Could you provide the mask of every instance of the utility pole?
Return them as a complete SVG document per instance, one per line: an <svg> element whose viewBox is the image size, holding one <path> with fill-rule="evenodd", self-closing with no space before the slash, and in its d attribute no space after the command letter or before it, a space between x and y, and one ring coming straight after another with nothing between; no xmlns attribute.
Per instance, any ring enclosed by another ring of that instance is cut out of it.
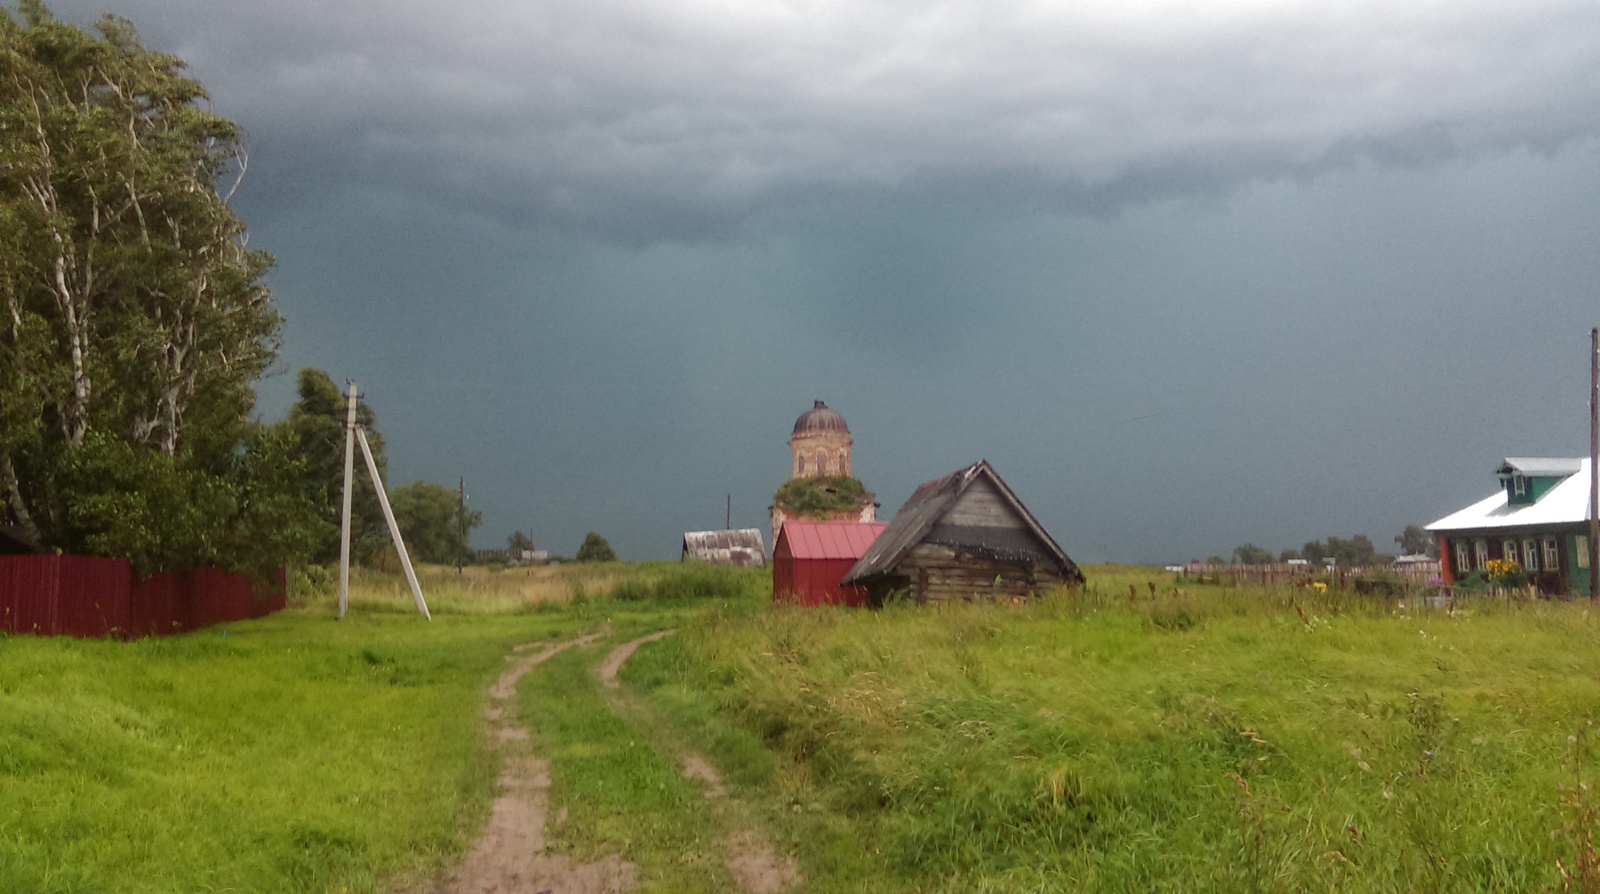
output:
<svg viewBox="0 0 1600 894"><path fill-rule="evenodd" d="M725 526L725 530L731 530L731 491L727 497L727 508Z"/></svg>
<svg viewBox="0 0 1600 894"><path fill-rule="evenodd" d="M459 547L457 554L457 564L458 578L462 573L463 561L466 548L466 531L465 508L466 498L464 488L464 477L459 477L458 482L459 495L458 510L458 525Z"/></svg>
<svg viewBox="0 0 1600 894"><path fill-rule="evenodd" d="M341 534L341 551L338 602L338 617L342 619L346 615L349 571L349 552L353 474L353 454L356 446L360 447L383 515L419 612L427 620L431 617L412 566L369 443L357 419L358 385L350 380L346 419L346 444Z"/></svg>
<svg viewBox="0 0 1600 894"><path fill-rule="evenodd" d="M1588 560L1590 575L1590 600L1600 599L1600 326L1591 330L1591 367L1590 420L1591 424L1590 455L1590 497L1588 517Z"/></svg>
<svg viewBox="0 0 1600 894"><path fill-rule="evenodd" d="M355 435L357 424L357 405L358 399L356 383L352 380L347 383L349 387L345 428L346 432L343 475L343 491L342 496L340 550L340 568L338 584L338 617L342 619L347 613L350 548Z"/></svg>

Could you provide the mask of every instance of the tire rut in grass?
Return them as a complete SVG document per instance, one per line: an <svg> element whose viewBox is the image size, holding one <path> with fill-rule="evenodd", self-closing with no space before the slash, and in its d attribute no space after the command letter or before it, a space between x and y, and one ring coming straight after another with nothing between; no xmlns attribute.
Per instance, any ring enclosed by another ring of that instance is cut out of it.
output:
<svg viewBox="0 0 1600 894"><path fill-rule="evenodd" d="M485 711L494 742L504 749L502 773L498 781L500 792L492 806L489 822L451 881L433 888L433 894L512 894L516 892L558 892L562 894L613 894L637 888L637 866L614 855L593 863L577 864L567 858L545 854L544 830L547 817L548 763L527 750L528 731L511 720L507 704L514 696L518 680L537 665L570 648L587 646L602 635L593 634L556 644L525 644L514 651L533 653L510 659L513 663L489 689L490 702Z"/></svg>
<svg viewBox="0 0 1600 894"><path fill-rule="evenodd" d="M779 854L767 835L751 822L748 816L735 817L736 808L730 806L720 772L704 756L683 750L679 755L682 776L701 784L701 790L719 824L727 829L739 819L741 828L724 836L721 843L726 865L746 894L780 894L804 881L796 861L791 857ZM622 666L640 646L666 637L675 631L666 629L617 646L597 670L607 689L618 690L617 676ZM624 713L640 714L644 708L632 703Z"/></svg>

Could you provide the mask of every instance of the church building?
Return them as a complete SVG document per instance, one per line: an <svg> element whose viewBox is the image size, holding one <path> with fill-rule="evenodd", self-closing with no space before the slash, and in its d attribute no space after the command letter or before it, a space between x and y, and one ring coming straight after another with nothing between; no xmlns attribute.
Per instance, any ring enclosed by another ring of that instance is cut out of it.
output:
<svg viewBox="0 0 1600 894"><path fill-rule="evenodd" d="M812 408L801 414L795 422L789 441L791 452L791 476L777 492L770 508L773 542L777 542L784 520L794 518L821 521L875 522L877 506L872 495L853 477L851 455L853 438L843 417L818 399Z"/></svg>

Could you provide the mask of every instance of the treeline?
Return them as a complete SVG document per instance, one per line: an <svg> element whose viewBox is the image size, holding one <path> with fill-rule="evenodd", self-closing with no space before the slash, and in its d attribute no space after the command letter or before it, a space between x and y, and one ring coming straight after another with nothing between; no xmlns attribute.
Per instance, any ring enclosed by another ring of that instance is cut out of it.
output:
<svg viewBox="0 0 1600 894"><path fill-rule="evenodd" d="M1231 562L1236 564L1259 565L1301 560L1320 565L1331 559L1340 566L1366 566L1392 563L1395 555L1379 553L1375 545L1366 535L1357 534L1347 539L1332 535L1324 540L1309 541L1298 549L1288 548L1275 555L1267 549L1248 543L1239 546L1232 553ZM1410 525L1393 540L1402 555L1424 555L1437 558L1437 543L1422 526ZM1227 564L1228 560L1213 555L1208 561L1217 564Z"/></svg>

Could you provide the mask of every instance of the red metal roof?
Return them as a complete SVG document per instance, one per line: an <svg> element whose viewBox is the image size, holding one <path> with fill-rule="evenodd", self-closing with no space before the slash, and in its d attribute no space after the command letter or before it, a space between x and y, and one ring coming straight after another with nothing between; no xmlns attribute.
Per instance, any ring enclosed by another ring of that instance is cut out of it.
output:
<svg viewBox="0 0 1600 894"><path fill-rule="evenodd" d="M814 521L785 520L779 536L780 541L787 541L789 554L795 559L859 559L882 531L887 527L887 523L870 523L835 521L818 522Z"/></svg>

